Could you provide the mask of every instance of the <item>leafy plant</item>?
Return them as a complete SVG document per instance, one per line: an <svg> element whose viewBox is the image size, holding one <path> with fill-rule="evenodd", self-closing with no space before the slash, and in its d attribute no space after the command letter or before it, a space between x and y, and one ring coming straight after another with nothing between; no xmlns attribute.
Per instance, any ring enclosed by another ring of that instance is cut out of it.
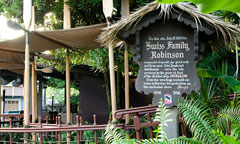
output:
<svg viewBox="0 0 240 144"><path fill-rule="evenodd" d="M240 12L240 4L238 0L220 0L222 1L216 0L211 0L211 2L210 2L207 0L187 0L191 2L192 2L197 5L198 5L198 6L201 10L204 13L208 13L218 10L223 10L235 12ZM161 3L172 4L185 1L186 0L157 0L157 2Z"/></svg>
<svg viewBox="0 0 240 144"><path fill-rule="evenodd" d="M240 81L237 80L232 77L218 72L213 70L199 68L198 67L197 72L200 77L211 78L216 78L224 80L235 92L240 92Z"/></svg>
<svg viewBox="0 0 240 144"><path fill-rule="evenodd" d="M154 121L160 122L160 123L157 129L157 130L154 131L158 133L157 134L156 138L152 139L144 139L140 141L138 141L135 139L126 139L125 134L123 130L118 128L115 128L114 125L109 125L106 127L105 136L105 142L109 144L123 144L121 143L128 144L132 144L138 142L136 143L145 144L176 144L181 143L188 144L193 144L203 143L200 141L198 141L194 138L187 138L183 136L179 137L180 138L168 139L165 132L165 126L168 124L166 123L172 120L166 118L170 115L170 114L164 105L162 99L161 99L159 103L159 107L158 107Z"/></svg>
<svg viewBox="0 0 240 144"><path fill-rule="evenodd" d="M180 98L179 101L178 108L181 114L182 114L183 120L187 127L189 127L189 128L193 135L193 138L195 138L200 141L211 144L212 143L222 143L222 137L221 139L222 133L223 134L227 135L227 131L230 126L231 128L231 123L238 120L240 115L240 109L238 108L232 107L228 107L221 109L217 118L214 117L213 113L213 109L211 109L206 105L202 99L195 100L193 99ZM235 141L239 139L239 137L235 137Z"/></svg>

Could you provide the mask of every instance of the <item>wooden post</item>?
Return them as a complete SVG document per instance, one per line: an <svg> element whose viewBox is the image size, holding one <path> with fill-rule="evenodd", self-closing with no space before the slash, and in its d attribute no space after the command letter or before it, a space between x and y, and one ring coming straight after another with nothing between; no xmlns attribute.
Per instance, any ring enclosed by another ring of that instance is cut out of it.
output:
<svg viewBox="0 0 240 144"><path fill-rule="evenodd" d="M125 45L124 60L124 65L125 81L125 109L129 109L130 105L129 89L129 67L128 56L128 52L127 45ZM125 123L128 124L129 124L130 118L129 120L129 115L126 115L126 118Z"/></svg>
<svg viewBox="0 0 240 144"><path fill-rule="evenodd" d="M0 76L0 128L1 126L1 108L2 102L1 91L2 93L1 88L1 73Z"/></svg>
<svg viewBox="0 0 240 144"><path fill-rule="evenodd" d="M24 80L24 95L25 93L24 98L24 125L25 127L29 127L30 120L29 105L29 92L30 88L29 84L30 80L30 58L29 47L29 43L28 32L26 32L26 39L25 56L25 72L24 77L25 75Z"/></svg>
<svg viewBox="0 0 240 144"><path fill-rule="evenodd" d="M38 117L37 114L37 94L36 96L37 92L36 93L37 89L36 76L35 68L36 58L34 55L32 65L32 123L35 123L35 119L36 121ZM31 28L29 29L34 30L35 19L35 15L34 17L35 13L34 6L32 6L32 21Z"/></svg>
<svg viewBox="0 0 240 144"><path fill-rule="evenodd" d="M115 79L114 63L113 47L112 45L109 45L108 50L109 48L109 63L110 79L111 95L112 111L112 118L113 122L116 122L116 117L115 119L114 114L116 110L116 94Z"/></svg>
<svg viewBox="0 0 240 144"><path fill-rule="evenodd" d="M63 17L64 21L64 29L68 29L71 28L71 18L70 15L71 17L70 13L70 9L68 5L65 3L69 1L70 0L64 0L64 19Z"/></svg>
<svg viewBox="0 0 240 144"><path fill-rule="evenodd" d="M29 94L30 88L29 84L30 80L30 59L29 42L29 36L27 31L26 33L26 39L25 56L25 68L24 73L25 71L24 76L24 127L27 128L28 128L30 123L29 102ZM28 133L24 133L24 143L29 143L28 138L29 134Z"/></svg>
<svg viewBox="0 0 240 144"><path fill-rule="evenodd" d="M71 124L70 109L70 73L69 58L69 51L70 50L66 49L66 106L67 120L67 124Z"/></svg>
<svg viewBox="0 0 240 144"><path fill-rule="evenodd" d="M70 126L71 122L71 118L70 103L70 96L71 98L70 89L70 74L69 57L69 51L70 50L66 49L66 108L67 124L69 124ZM71 24L70 9L68 5L65 3L69 1L70 0L64 0L64 29L68 29L71 28ZM67 143L70 143L71 141L70 134L68 131L67 136Z"/></svg>
<svg viewBox="0 0 240 144"><path fill-rule="evenodd" d="M124 59L124 67L125 83L125 109L129 109L130 105L129 88L129 68L128 53L128 49L126 44L125 43ZM121 3L121 15L122 13L121 18L123 19L127 17L128 15L129 17L129 0L122 0ZM129 115L126 115L126 117L125 124L129 124L130 120ZM127 130L126 135L127 136L125 137L130 138L130 136Z"/></svg>
<svg viewBox="0 0 240 144"><path fill-rule="evenodd" d="M35 123L35 121L37 118L37 100L36 91L35 93L36 89L36 82L35 78L36 80L35 67L35 57L33 58L32 67L32 123ZM35 143L36 139L36 134L34 133L33 132L32 137L33 143Z"/></svg>
<svg viewBox="0 0 240 144"><path fill-rule="evenodd" d="M129 7L129 0L121 0L121 19L123 19L127 17L127 15L128 17L130 12Z"/></svg>
<svg viewBox="0 0 240 144"><path fill-rule="evenodd" d="M36 58L34 55L32 65L32 123L35 123L36 119L37 121L38 116L37 107L38 109L37 96L37 80L35 68ZM33 5L32 8L32 19L30 29L31 31L35 30L35 9ZM32 136L33 144L37 143L36 142L36 133L33 133Z"/></svg>

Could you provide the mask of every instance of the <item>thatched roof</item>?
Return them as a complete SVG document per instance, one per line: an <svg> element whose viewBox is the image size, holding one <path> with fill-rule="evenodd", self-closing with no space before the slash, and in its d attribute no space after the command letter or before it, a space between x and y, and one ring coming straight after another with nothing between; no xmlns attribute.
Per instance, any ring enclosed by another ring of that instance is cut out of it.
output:
<svg viewBox="0 0 240 144"><path fill-rule="evenodd" d="M128 17L120 21L105 29L105 30L100 36L98 40L102 43L103 46L108 46L109 44L114 45L115 45L123 40L123 39L118 37L119 33L125 32L131 29L137 25L144 16L153 11L159 11L159 15L164 19L166 20L171 17L172 13L177 13L180 18L183 12L184 12L191 16L195 22L197 29L201 29L203 27L202 24L203 22L213 28L218 35L219 36L225 40L226 44L233 43L235 42L235 38L240 37L240 35L239 31L237 27L230 23L228 23L218 17L214 16L210 14L202 14L196 7L189 3L183 2L185 3L179 3L170 5L168 4L159 4L155 2L152 2L141 8L132 14Z"/></svg>

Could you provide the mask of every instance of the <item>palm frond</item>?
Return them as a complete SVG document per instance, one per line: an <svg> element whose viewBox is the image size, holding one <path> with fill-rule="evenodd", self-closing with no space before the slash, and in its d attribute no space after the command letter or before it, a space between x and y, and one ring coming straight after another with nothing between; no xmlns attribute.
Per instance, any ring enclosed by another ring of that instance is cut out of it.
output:
<svg viewBox="0 0 240 144"><path fill-rule="evenodd" d="M191 131L193 135L196 139L204 142L205 143L219 143L219 139L218 136L213 133L212 132L214 128L215 124L213 114L211 114L211 110L205 105L201 99L197 100L189 100L189 101L186 99L181 97L179 100L178 108L181 114L182 114L183 120L187 126L188 126Z"/></svg>

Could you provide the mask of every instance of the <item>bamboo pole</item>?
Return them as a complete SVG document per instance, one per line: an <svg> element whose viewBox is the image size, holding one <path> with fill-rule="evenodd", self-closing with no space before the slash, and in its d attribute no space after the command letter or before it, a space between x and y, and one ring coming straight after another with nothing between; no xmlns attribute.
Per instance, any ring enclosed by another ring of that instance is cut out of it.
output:
<svg viewBox="0 0 240 144"><path fill-rule="evenodd" d="M70 126L71 122L71 118L70 103L70 96L71 98L70 89L70 74L69 57L69 51L70 50L66 49L66 108L67 124L69 124ZM71 24L70 9L68 5L65 3L69 1L70 0L64 0L64 29L68 29L71 28ZM71 136L69 132L67 134L67 143L70 143L71 141Z"/></svg>
<svg viewBox="0 0 240 144"><path fill-rule="evenodd" d="M71 20L70 15L71 17L70 13L70 9L68 5L65 3L69 1L70 0L64 0L64 19L63 17L64 21L64 29L67 29L71 28Z"/></svg>
<svg viewBox="0 0 240 144"><path fill-rule="evenodd" d="M34 60L32 64L32 123L35 123L35 119L36 121L38 117L38 109L37 105L38 107L37 98L37 77L35 69L36 63L36 57L34 57Z"/></svg>
<svg viewBox="0 0 240 144"><path fill-rule="evenodd" d="M66 49L66 104L67 120L67 124L71 124L70 109L70 73L69 58L69 51L70 50Z"/></svg>
<svg viewBox="0 0 240 144"><path fill-rule="evenodd" d="M126 44L125 43L124 58L124 67L125 83L125 109L129 109L130 105L129 88L129 68L128 53L128 49ZM121 3L121 19L123 19L127 17L128 15L129 17L129 11L130 13L129 6L129 0L122 0ZM130 120L129 115L126 115L125 124L129 124ZM130 136L128 130L127 132L126 130L126 136L129 140Z"/></svg>
<svg viewBox="0 0 240 144"><path fill-rule="evenodd" d="M0 76L0 128L1 126L1 109L2 103L1 90L1 73Z"/></svg>
<svg viewBox="0 0 240 144"><path fill-rule="evenodd" d="M113 122L116 122L116 117L115 119L114 114L117 108L116 105L116 94L115 79L114 63L113 47L112 45L109 45L108 50L109 48L108 52L109 50L109 63L110 75L110 79L111 95L112 111L112 118Z"/></svg>
<svg viewBox="0 0 240 144"><path fill-rule="evenodd" d="M70 89L70 73L69 58L69 51L70 50L66 49L66 107L67 123L69 125L71 125L71 118L70 103L70 96L71 98ZM67 134L67 143L70 143L71 141L71 136L69 132Z"/></svg>
<svg viewBox="0 0 240 144"><path fill-rule="evenodd" d="M129 98L130 100L129 95L129 69L128 52L127 46L125 43L124 59L124 67L125 83L125 109L129 109L130 105ZM128 15L129 17L129 0L122 0L121 3L121 15L122 13L121 18L123 19L127 17ZM129 120L129 115L126 115L126 118L125 123L128 124L129 124L130 118Z"/></svg>
<svg viewBox="0 0 240 144"><path fill-rule="evenodd" d="M36 99L35 93L36 95L35 90L36 85L35 80L36 76L35 73L35 59L34 57L32 64L32 123L35 123L35 121L37 117L36 109L37 105L35 98ZM36 134L34 133L33 132L32 137L33 143L35 144L36 138Z"/></svg>
<svg viewBox="0 0 240 144"><path fill-rule="evenodd" d="M37 82L35 67L36 61L36 57L33 57L32 68L32 123L36 123L34 122L36 121L38 117L37 110L38 105L37 100ZM35 9L33 4L32 9L32 20L30 28L31 31L35 30ZM36 138L36 133L34 133L33 132L32 137L33 144L35 144Z"/></svg>
<svg viewBox="0 0 240 144"><path fill-rule="evenodd" d="M36 82L36 77L35 66L36 58L34 55L32 65L32 123L35 123L35 121L37 118L37 103L36 99L37 101L36 90L37 85ZM34 17L35 13L34 6L32 6L32 21L31 28L29 29L34 30L35 28L34 29L35 22L35 15Z"/></svg>
<svg viewBox="0 0 240 144"><path fill-rule="evenodd" d="M30 121L29 104L29 94L30 88L29 84L30 80L30 60L29 43L29 35L27 31L26 33L26 39L25 56L25 68L24 73L25 71L24 76L24 126L25 128L29 128ZM24 143L29 143L28 138L29 134L28 133L24 133Z"/></svg>
<svg viewBox="0 0 240 144"><path fill-rule="evenodd" d="M24 77L25 75L24 80L24 95L25 93L24 98L24 125L25 127L29 127L30 122L29 105L29 92L30 88L29 84L30 80L30 58L29 47L29 43L28 32L26 32L26 39L25 56L25 72Z"/></svg>

